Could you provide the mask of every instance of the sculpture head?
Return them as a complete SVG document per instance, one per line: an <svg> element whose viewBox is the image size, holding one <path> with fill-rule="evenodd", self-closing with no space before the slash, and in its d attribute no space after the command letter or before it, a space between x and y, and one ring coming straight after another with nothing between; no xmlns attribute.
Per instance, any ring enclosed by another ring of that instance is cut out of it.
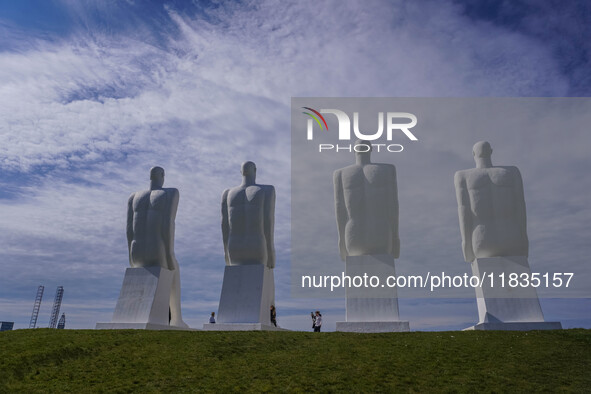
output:
<svg viewBox="0 0 591 394"><path fill-rule="evenodd" d="M478 168L485 168L492 167L491 155L493 150L488 141L478 141L473 147L473 153L474 159Z"/></svg>
<svg viewBox="0 0 591 394"><path fill-rule="evenodd" d="M254 162L250 161L247 161L242 164L241 169L241 173L243 176L243 185L251 185L255 184L256 180L256 166Z"/></svg>
<svg viewBox="0 0 591 394"><path fill-rule="evenodd" d="M162 188L162 187L164 183L164 177L165 173L163 168L157 166L152 168L151 167L150 174L151 188L153 189L158 188Z"/></svg>
<svg viewBox="0 0 591 394"><path fill-rule="evenodd" d="M368 148L361 147L357 150L355 151L356 161L357 164L366 164L370 163L371 154L372 150L372 146L370 141L358 139L355 143L355 146L361 145L362 146L367 146Z"/></svg>
<svg viewBox="0 0 591 394"><path fill-rule="evenodd" d="M361 149L363 151L357 152L355 153L360 154L367 154L371 153L372 149L372 145L370 141L359 139L357 141L356 139L355 145L364 145L368 146L369 149L365 150L365 148Z"/></svg>
<svg viewBox="0 0 591 394"><path fill-rule="evenodd" d="M473 153L474 157L480 157L484 158L489 157L492 155L492 149L488 141L478 141L473 147Z"/></svg>
<svg viewBox="0 0 591 394"><path fill-rule="evenodd" d="M256 166L254 162L250 161L247 161L242 164L241 169L241 174L244 176L255 176L256 174Z"/></svg>

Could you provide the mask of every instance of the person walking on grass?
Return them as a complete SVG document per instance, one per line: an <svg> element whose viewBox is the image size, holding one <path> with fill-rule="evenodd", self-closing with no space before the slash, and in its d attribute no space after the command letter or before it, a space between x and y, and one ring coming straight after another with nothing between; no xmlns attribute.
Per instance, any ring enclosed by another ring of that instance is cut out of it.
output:
<svg viewBox="0 0 591 394"><path fill-rule="evenodd" d="M314 313L315 312L311 312L311 316L313 321L313 326L314 332L319 332L321 331L322 321L322 317L321 313L318 310Z"/></svg>

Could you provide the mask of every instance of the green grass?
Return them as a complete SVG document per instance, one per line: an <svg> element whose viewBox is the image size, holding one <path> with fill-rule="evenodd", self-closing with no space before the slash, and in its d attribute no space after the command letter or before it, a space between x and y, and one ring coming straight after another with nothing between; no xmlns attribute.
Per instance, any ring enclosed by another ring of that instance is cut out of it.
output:
<svg viewBox="0 0 591 394"><path fill-rule="evenodd" d="M169 332L121 330L63 330L37 329L0 332L0 392L186 392L201 391L232 392L304 392L311 391L334 392L342 391L387 392L521 392L552 391L591 392L591 330L534 331L528 332L428 332L370 334L282 332Z"/></svg>

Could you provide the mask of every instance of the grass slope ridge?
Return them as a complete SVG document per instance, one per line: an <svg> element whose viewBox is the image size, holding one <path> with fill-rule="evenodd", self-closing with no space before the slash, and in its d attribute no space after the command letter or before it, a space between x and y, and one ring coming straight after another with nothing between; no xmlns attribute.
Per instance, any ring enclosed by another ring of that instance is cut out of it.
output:
<svg viewBox="0 0 591 394"><path fill-rule="evenodd" d="M516 332L423 332L376 334L279 332L193 332L122 330L63 330L35 329L0 333L0 392L71 392L106 391L110 392L275 391L356 391L389 392L395 390L423 392L428 391L490 392L519 391L564 391L583 392L591 389L591 330L571 330Z"/></svg>

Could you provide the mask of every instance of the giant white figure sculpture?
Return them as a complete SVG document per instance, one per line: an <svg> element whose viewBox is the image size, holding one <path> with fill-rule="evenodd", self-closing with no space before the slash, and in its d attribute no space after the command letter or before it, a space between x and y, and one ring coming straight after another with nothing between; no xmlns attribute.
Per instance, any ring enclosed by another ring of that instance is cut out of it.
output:
<svg viewBox="0 0 591 394"><path fill-rule="evenodd" d="M474 144L473 153L477 168L455 172L455 183L463 251L466 262L472 262L476 258L483 258L501 256L528 256L528 241L526 225L526 212L522 180L519 168L512 166L493 166L491 158L492 148L488 142L482 141Z"/></svg>
<svg viewBox="0 0 591 394"><path fill-rule="evenodd" d="M371 162L371 142L358 140L355 145L368 147L355 153L355 164L345 167L334 172L334 185L335 209L338 232L338 242L341 259L346 262L346 272L348 276L376 275L385 280L386 276L395 275L395 258L399 258L400 246L398 230L398 197L396 171L395 165ZM388 331L409 331L408 322L400 322L396 288L366 288L362 289L346 288L346 322L337 322L337 331L375 332Z"/></svg>
<svg viewBox="0 0 591 394"><path fill-rule="evenodd" d="M175 219L179 200L179 191L174 188L163 188L165 170L160 167L153 167L150 171L150 189L133 193L128 199L127 218L127 236L130 268L127 269L120 294L111 323L98 323L96 328L184 329L189 327L182 320L180 293L180 271L174 252Z"/></svg>
<svg viewBox="0 0 591 394"><path fill-rule="evenodd" d="M471 263L473 274L481 278L485 272L496 276L504 274L507 279L511 273L524 274L531 274L528 261L528 241L526 223L526 211L522 178L518 168L511 166L492 166L492 148L488 142L481 141L474 144L473 151L476 168L456 172L454 181L455 185L463 253L465 261ZM496 287L485 281L482 287L476 287L477 302L479 314L479 323L469 329L500 329L504 330L549 329L560 328L560 323L545 322L535 288L531 287L502 288L497 281Z"/></svg>
<svg viewBox="0 0 591 394"><path fill-rule="evenodd" d="M175 221L179 199L179 191L175 188L163 188L165 172L162 167L153 167L150 171L150 189L133 193L128 200L127 221L127 235L130 265L134 268L158 266L173 272L169 303L171 320L169 325L181 327L189 327L182 321L180 293L180 270L174 252Z"/></svg>
<svg viewBox="0 0 591 394"><path fill-rule="evenodd" d="M270 308L274 303L274 286L273 269L275 265L275 256L273 236L274 228L275 190L273 186L256 184L256 164L249 160L241 165L242 183L238 186L225 190L222 195L222 233L226 264L218 313L217 324L204 324L204 330L267 330L274 329L270 323Z"/></svg>
<svg viewBox="0 0 591 394"><path fill-rule="evenodd" d="M242 164L241 172L243 177L241 185L224 191L222 195L222 231L226 265L262 264L270 268L275 268L275 256L273 236L274 226L275 190L273 186L256 184L256 164L249 161Z"/></svg>
<svg viewBox="0 0 591 394"><path fill-rule="evenodd" d="M381 163L371 163L371 144L366 141L358 140L357 145L364 144L368 147L367 152L355 152L356 163L334 172L335 208L339 239L339 247L341 259L345 261L347 256L354 256L388 254L398 259L400 251L400 244L398 232L398 199L396 169L394 165Z"/></svg>

